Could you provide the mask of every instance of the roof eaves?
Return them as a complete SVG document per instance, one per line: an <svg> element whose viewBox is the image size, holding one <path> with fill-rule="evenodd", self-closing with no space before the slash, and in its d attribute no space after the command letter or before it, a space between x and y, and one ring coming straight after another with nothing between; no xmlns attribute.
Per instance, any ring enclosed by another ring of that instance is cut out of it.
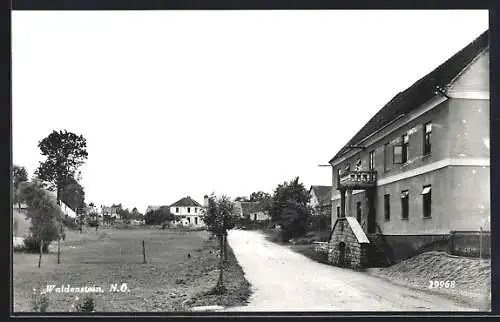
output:
<svg viewBox="0 0 500 322"><path fill-rule="evenodd" d="M351 149L348 147L354 145L355 141L362 141L367 138L360 137L361 140L356 139L366 131L369 126L375 127L378 123L382 123L379 128L385 127L396 118L404 115L403 111L405 107L405 100L409 97L408 101L412 101L412 96L430 96L427 100L435 95L432 84L441 86L449 84L450 80L445 80L448 76L447 69L454 70L455 65L462 66L459 71L453 74L452 78L456 77L456 74L460 72L464 69L463 65L467 66L481 53L487 49L488 45L488 31L485 31L470 43L452 56L429 73L425 75L404 91L400 92L365 124L337 153L328 163L331 163L345 154ZM400 107L396 105L396 101L403 102ZM388 119L392 121L384 121L384 116ZM432 94L427 92L432 90ZM475 52L480 49L479 53ZM389 115L385 115L388 111ZM393 108L393 113L390 113ZM370 135L374 134L373 131Z"/></svg>

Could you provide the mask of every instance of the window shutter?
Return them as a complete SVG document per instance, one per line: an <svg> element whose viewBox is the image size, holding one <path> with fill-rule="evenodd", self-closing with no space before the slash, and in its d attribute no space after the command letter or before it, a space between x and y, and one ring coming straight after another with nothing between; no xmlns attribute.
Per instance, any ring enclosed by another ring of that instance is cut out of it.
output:
<svg viewBox="0 0 500 322"><path fill-rule="evenodd" d="M403 147L401 145L397 145L393 147L394 157L394 162L395 164L399 164L403 163L402 160L403 151Z"/></svg>

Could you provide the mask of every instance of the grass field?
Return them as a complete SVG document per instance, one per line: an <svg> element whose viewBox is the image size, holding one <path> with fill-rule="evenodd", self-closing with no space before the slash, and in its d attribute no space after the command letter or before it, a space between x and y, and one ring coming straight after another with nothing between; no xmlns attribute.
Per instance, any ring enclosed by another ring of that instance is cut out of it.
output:
<svg viewBox="0 0 500 322"><path fill-rule="evenodd" d="M14 312L32 311L30 301L33 288L45 288L47 284L66 285L73 287L100 286L105 292L94 294L97 312L134 312L187 311L191 306L206 305L242 306L250 295L249 284L230 249L225 271L227 294L219 296L205 294L216 284L218 273L217 269L219 260L214 251L217 247L216 240L209 240L209 234L204 231L192 232L176 230L138 229L104 229L97 232L90 230L80 234L76 232L68 232L66 239L62 244L62 263L57 265L57 254L53 252L43 256L42 267L38 268L38 254L17 253L13 254ZM59 293L51 292L49 296L49 312L68 312L77 294ZM127 283L129 292L110 292L110 285L115 284ZM142 240L145 240L147 264L143 264L142 247Z"/></svg>

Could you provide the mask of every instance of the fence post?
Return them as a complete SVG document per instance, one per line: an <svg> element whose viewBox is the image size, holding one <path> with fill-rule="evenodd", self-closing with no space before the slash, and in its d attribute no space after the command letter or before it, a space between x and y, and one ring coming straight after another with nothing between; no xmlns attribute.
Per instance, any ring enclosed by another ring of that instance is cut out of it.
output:
<svg viewBox="0 0 500 322"><path fill-rule="evenodd" d="M479 242L479 257L481 260L482 256L482 234L483 236L482 230L482 226L480 227Z"/></svg>
<svg viewBox="0 0 500 322"><path fill-rule="evenodd" d="M143 264L144 264L148 263L146 261L145 244L144 239L143 241L142 239L142 243L143 259Z"/></svg>
<svg viewBox="0 0 500 322"><path fill-rule="evenodd" d="M44 242L43 240L44 239L40 240L40 247L39 251L40 251L39 255L38 268L42 267L41 266L42 254L43 250L43 246Z"/></svg>

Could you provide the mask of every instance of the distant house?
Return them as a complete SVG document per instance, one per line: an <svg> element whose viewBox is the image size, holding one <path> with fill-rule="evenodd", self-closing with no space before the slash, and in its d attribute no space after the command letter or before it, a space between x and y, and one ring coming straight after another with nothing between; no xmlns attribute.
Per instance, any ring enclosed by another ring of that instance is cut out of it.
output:
<svg viewBox="0 0 500 322"><path fill-rule="evenodd" d="M190 197L188 196L181 199L170 205L170 211L176 218L175 222L188 226L202 227L205 225L201 217L203 213L202 210L204 207L199 203Z"/></svg>
<svg viewBox="0 0 500 322"><path fill-rule="evenodd" d="M235 214L243 218L247 218L253 221L261 221L268 220L271 218L265 204L261 202L244 202L238 201L234 203L234 208Z"/></svg>
<svg viewBox="0 0 500 322"><path fill-rule="evenodd" d="M77 216L76 212L67 205L61 201L60 202L60 207L64 214L69 217L72 218L76 218Z"/></svg>
<svg viewBox="0 0 500 322"><path fill-rule="evenodd" d="M116 219L118 218L117 209L118 208L114 207L101 206L101 211L99 215L97 216L102 217L105 215L109 215L111 218Z"/></svg>
<svg viewBox="0 0 500 322"><path fill-rule="evenodd" d="M333 190L332 186L328 186L312 185L309 191L310 199L309 204L313 210L312 215L322 215L331 216L331 206L332 202L331 200L332 194L332 190Z"/></svg>
<svg viewBox="0 0 500 322"><path fill-rule="evenodd" d="M60 208L64 214L65 215L71 218L76 218L77 216L76 212L71 208L63 202L60 199L59 204ZM57 196L55 192L47 190L47 191L52 198L56 201L57 200Z"/></svg>
<svg viewBox="0 0 500 322"><path fill-rule="evenodd" d="M64 215L65 215L71 218L76 218L77 216L76 212L70 207L63 202L61 200L59 203L60 208ZM21 203L20 205L18 204L13 204L13 211L26 214L29 206L25 203ZM53 191L46 190L46 191L51 198L55 201L56 201L56 195Z"/></svg>
<svg viewBox="0 0 500 322"><path fill-rule="evenodd" d="M150 205L150 207L149 205L144 213L144 214L148 214L146 213L157 210L161 208L162 207L164 206L156 206Z"/></svg>

